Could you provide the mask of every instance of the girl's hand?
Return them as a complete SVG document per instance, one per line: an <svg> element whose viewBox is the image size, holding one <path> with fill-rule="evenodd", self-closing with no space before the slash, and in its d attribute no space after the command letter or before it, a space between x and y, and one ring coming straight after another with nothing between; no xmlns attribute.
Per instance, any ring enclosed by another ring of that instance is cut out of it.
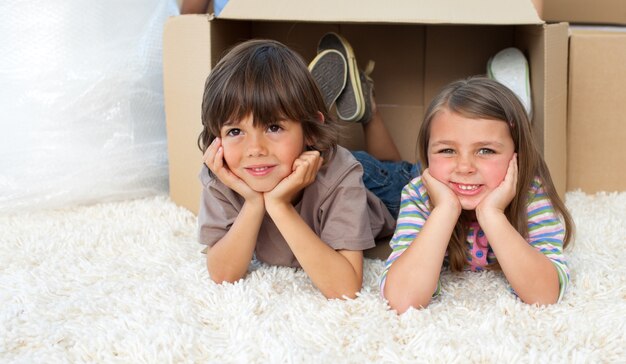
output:
<svg viewBox="0 0 626 364"><path fill-rule="evenodd" d="M254 191L242 180L231 171L225 163L224 158L224 153L220 138L215 138L209 146L203 156L203 161L208 168L215 174L220 181L243 197L247 201L255 199L261 200L261 193Z"/></svg>
<svg viewBox="0 0 626 364"><path fill-rule="evenodd" d="M453 191L446 185L430 175L428 168L423 171L422 180L430 197L430 201L433 207L447 207L452 209L458 216L462 212L462 207L459 199Z"/></svg>
<svg viewBox="0 0 626 364"><path fill-rule="evenodd" d="M490 192L479 204L476 208L477 216L480 216L480 212L495 211L502 214L506 208L514 198L516 191L518 175L517 155L515 152L509 163L506 175L504 179L499 186Z"/></svg>
<svg viewBox="0 0 626 364"><path fill-rule="evenodd" d="M313 183L322 164L323 160L318 151L304 151L294 162L292 168L292 173L286 177L273 189L263 194L266 205L279 203L290 204L296 195L306 187Z"/></svg>

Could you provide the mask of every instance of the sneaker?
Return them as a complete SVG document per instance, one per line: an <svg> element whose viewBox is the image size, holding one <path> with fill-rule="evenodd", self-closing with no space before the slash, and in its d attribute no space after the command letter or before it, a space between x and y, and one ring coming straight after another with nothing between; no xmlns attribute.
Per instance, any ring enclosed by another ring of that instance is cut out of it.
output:
<svg viewBox="0 0 626 364"><path fill-rule="evenodd" d="M500 51L489 60L487 66L487 71L488 77L497 81L503 84L513 91L518 97L522 103L530 119L532 119L532 104L529 73L529 68L527 60L523 53L518 48L510 47Z"/></svg>
<svg viewBox="0 0 626 364"><path fill-rule="evenodd" d="M363 104L363 115L358 120L354 120L358 123L367 124L371 120L373 113L372 107L374 102L373 98L374 96L374 83L370 75L373 70L374 62L370 61L365 71L359 71L359 78L361 83L362 89L362 93L364 101Z"/></svg>
<svg viewBox="0 0 626 364"><path fill-rule="evenodd" d="M364 104L365 102L362 89L362 85L355 56L351 46L348 41L336 33L331 32L324 35L320 40L318 47L318 54L327 50L335 50L341 53L346 60L347 68L347 72L346 83L343 91L336 100L336 108L338 117L342 120L352 122L361 120L365 111Z"/></svg>
<svg viewBox="0 0 626 364"><path fill-rule="evenodd" d="M329 110L335 102L343 90L346 84L347 70L347 65L344 56L338 51L332 49L328 49L321 52L312 60L308 67L311 74L317 83L323 97L325 105Z"/></svg>

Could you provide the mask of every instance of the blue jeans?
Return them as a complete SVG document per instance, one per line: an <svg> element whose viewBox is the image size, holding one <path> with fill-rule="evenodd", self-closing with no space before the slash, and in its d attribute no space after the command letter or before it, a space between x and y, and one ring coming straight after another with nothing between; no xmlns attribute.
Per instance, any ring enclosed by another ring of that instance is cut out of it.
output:
<svg viewBox="0 0 626 364"><path fill-rule="evenodd" d="M421 168L420 163L413 164L405 161L396 162L384 161L380 161L364 151L356 151L352 153L357 160L362 164L364 172L363 177L363 181L366 187L376 195L386 206L394 218L397 218L399 212L402 188L411 180L421 174Z"/></svg>

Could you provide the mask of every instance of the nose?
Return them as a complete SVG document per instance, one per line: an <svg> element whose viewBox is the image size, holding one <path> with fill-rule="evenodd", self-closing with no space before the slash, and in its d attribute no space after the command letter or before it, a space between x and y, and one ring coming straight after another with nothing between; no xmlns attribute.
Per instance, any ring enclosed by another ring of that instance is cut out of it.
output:
<svg viewBox="0 0 626 364"><path fill-rule="evenodd" d="M465 174L473 174L476 170L473 157L472 155L459 155L457 159L456 169L458 173Z"/></svg>
<svg viewBox="0 0 626 364"><path fill-rule="evenodd" d="M249 134L248 142L246 148L247 156L251 157L255 157L267 155L267 147L265 138L262 132L253 132Z"/></svg>

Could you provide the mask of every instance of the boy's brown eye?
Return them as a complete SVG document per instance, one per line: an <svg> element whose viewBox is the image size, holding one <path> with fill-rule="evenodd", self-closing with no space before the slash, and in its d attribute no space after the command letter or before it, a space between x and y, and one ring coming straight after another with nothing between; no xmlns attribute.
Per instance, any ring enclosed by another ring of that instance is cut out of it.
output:
<svg viewBox="0 0 626 364"><path fill-rule="evenodd" d="M241 134L241 130L236 128L232 128L234 129L229 129L226 133L227 136L237 136Z"/></svg>
<svg viewBox="0 0 626 364"><path fill-rule="evenodd" d="M272 132L276 132L282 129L281 128L279 125L275 124L268 126L268 131Z"/></svg>

